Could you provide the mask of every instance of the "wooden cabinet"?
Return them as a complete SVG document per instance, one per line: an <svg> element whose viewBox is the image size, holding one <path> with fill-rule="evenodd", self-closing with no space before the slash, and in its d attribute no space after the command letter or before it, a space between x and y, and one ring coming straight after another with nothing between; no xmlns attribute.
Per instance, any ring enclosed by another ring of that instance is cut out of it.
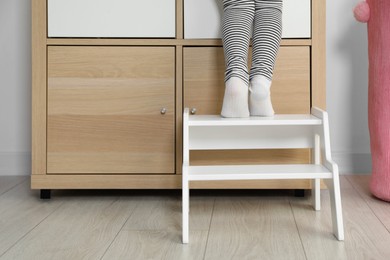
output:
<svg viewBox="0 0 390 260"><path fill-rule="evenodd" d="M222 1L196 0L111 1L105 0L32 0L32 169L31 184L33 189L127 189L175 189L181 187L182 141L182 115L184 107L196 108L198 114L220 114L224 89L224 59L219 31ZM286 25L276 65L272 91L272 100L277 113L309 113L312 105L325 109L325 0L285 0L284 19L296 19ZM222 163L307 163L311 157L311 150L289 150L241 151L235 152L197 151L191 154L193 162L197 164ZM192 182L192 188L286 188L301 189L310 187L310 181L235 181L214 183ZM199 10L209 18L198 20ZM103 14L108 17L100 20ZM205 29L203 20L209 28Z"/></svg>

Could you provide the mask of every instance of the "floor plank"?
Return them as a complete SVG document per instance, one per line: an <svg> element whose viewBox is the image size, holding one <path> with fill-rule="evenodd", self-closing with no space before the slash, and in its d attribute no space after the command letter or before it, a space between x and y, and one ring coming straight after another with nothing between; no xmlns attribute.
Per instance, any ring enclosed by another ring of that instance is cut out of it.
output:
<svg viewBox="0 0 390 260"><path fill-rule="evenodd" d="M40 201L38 192L30 189L30 180L26 180L0 196L0 256L3 254L20 239L34 228L38 224L42 221L54 211L62 204L62 200L50 201ZM9 183L16 183L21 179L17 177L12 181L7 182Z"/></svg>
<svg viewBox="0 0 390 260"><path fill-rule="evenodd" d="M190 232L191 240L191 244L183 245L181 242L181 232L175 231L153 230L137 231L133 231L121 231L119 235L114 242L105 255L103 259L111 260L112 259L128 259L137 260L152 259L181 260L179 259L190 260L203 259L207 240L208 231L195 230Z"/></svg>
<svg viewBox="0 0 390 260"><path fill-rule="evenodd" d="M101 258L135 208L138 201L131 198L106 197L98 196L74 196L64 198L64 203L52 214L7 252L2 259L96 259ZM53 201L59 200L57 196Z"/></svg>
<svg viewBox="0 0 390 260"><path fill-rule="evenodd" d="M370 175L356 175L352 176L350 175L346 177L348 180L354 187L367 203L371 209L387 229L390 233L390 202L383 201L376 198L370 193L369 186Z"/></svg>
<svg viewBox="0 0 390 260"><path fill-rule="evenodd" d="M344 219L345 237L345 241L339 241L333 236L330 209L329 192L324 189L321 193L322 211L314 211L310 204L310 198L290 198L294 214L299 231L306 253L307 259L389 259L390 255L390 235L373 213L367 204L344 177L341 177L341 193Z"/></svg>
<svg viewBox="0 0 390 260"><path fill-rule="evenodd" d="M27 180L28 177L26 176L0 176L0 196L4 193L8 191L17 185Z"/></svg>
<svg viewBox="0 0 390 260"><path fill-rule="evenodd" d="M265 197L221 197L216 199L206 251L205 259L305 259L303 248L299 238L289 202L286 198Z"/></svg>
<svg viewBox="0 0 390 260"><path fill-rule="evenodd" d="M180 196L161 196L159 197L145 197L137 208L136 212L130 217L123 230L172 230L181 231L182 219L182 201ZM209 228L214 202L214 197L195 196L190 197L190 230L208 230Z"/></svg>

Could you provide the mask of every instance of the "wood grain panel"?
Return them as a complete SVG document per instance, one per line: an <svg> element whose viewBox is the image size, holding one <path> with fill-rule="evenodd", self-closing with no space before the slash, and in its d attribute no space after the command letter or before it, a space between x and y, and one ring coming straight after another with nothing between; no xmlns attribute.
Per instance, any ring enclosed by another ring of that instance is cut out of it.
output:
<svg viewBox="0 0 390 260"><path fill-rule="evenodd" d="M183 54L184 62L183 61L184 70L183 87L184 107L195 108L197 109L197 114L219 114L221 109L224 91L224 74L225 68L224 59L224 55L222 47L204 47L200 48L192 47L186 47Z"/></svg>
<svg viewBox="0 0 390 260"><path fill-rule="evenodd" d="M46 69L46 42L47 34L46 27L47 29L46 14L46 1L38 0L33 0L31 4L32 12L32 93L32 174L46 174L46 94L46 82L47 78Z"/></svg>
<svg viewBox="0 0 390 260"><path fill-rule="evenodd" d="M220 259L227 255L226 259L387 259L390 254L390 235L387 228L390 204L373 198L368 192L369 176L340 176L346 241L339 241L333 236L328 191L322 191L322 211L313 211L310 195L304 198L293 198L289 192L270 191L254 192L195 192L191 198L190 244L184 246L181 241L181 225L180 196L175 196L176 192L146 191L135 192L121 191L54 191L55 198L44 202L37 199L38 192L30 190L28 181L19 184L0 196L0 251L1 259L186 259ZM14 184L19 182L20 178L15 176L8 177L0 176L0 184ZM33 178L59 177L57 175L34 175ZM118 176L106 176L112 180ZM79 181L81 176L77 175L75 181ZM133 226L128 230L130 220ZM74 176L66 175L70 179Z"/></svg>
<svg viewBox="0 0 390 260"><path fill-rule="evenodd" d="M31 256L27 257L11 258L13 257L8 258L2 255L12 248L16 243L20 242L23 237L38 225L60 206L63 202L63 200L59 199L54 200L49 203L44 203L37 198L37 191L31 191L29 187L31 182L25 181L17 185L7 192L0 196L0 214L1 218L0 225L0 253L1 259L22 259L31 258ZM45 177L45 175L39 174L38 175L34 175L31 177ZM10 178L14 178L14 182L19 181L15 175ZM4 181L4 176L1 176L0 183Z"/></svg>
<svg viewBox="0 0 390 260"><path fill-rule="evenodd" d="M15 176L9 175L11 176L1 176L0 187L0 196L13 188L22 182L26 181L27 177L25 176Z"/></svg>
<svg viewBox="0 0 390 260"><path fill-rule="evenodd" d="M184 12L183 10L184 0L176 0L176 39L183 39L183 34L184 28L183 30L184 24L184 16L183 18Z"/></svg>
<svg viewBox="0 0 390 260"><path fill-rule="evenodd" d="M369 187L370 183L371 175L350 175L344 177L349 181L359 194L365 201L376 216L386 228L390 233L390 203L379 199L373 196L371 192Z"/></svg>
<svg viewBox="0 0 390 260"><path fill-rule="evenodd" d="M182 184L182 176L177 174L165 175L145 175L131 175L127 174L117 175L77 175L57 174L55 175L35 175L31 177L32 181L31 189L180 189ZM310 180L304 180L252 180L250 181L233 181L193 182L189 185L193 189L310 189Z"/></svg>
<svg viewBox="0 0 390 260"><path fill-rule="evenodd" d="M123 174L119 175L109 174L94 175L80 174L71 175L67 174L57 174L53 175L46 175L32 176L32 189L176 189L181 187L181 175L174 175L176 174L166 175L159 174L157 175L149 175L145 174L139 175Z"/></svg>
<svg viewBox="0 0 390 260"><path fill-rule="evenodd" d="M91 38L87 39L83 38L50 38L45 42L49 45L87 45L120 46L175 46L215 46L222 47L222 39L183 39L179 37L179 34L177 34L177 39L141 39L119 38ZM312 44L311 39L282 39L280 45L283 46L311 46ZM180 27L178 24L177 29L179 33Z"/></svg>
<svg viewBox="0 0 390 260"><path fill-rule="evenodd" d="M103 257L102 260L121 259L141 260L150 259L175 259L198 260L204 259L204 252L206 248L208 233L208 231L190 231L191 243L187 245L183 245L181 241L181 236L179 231L174 232L161 230L138 230L136 231L121 231Z"/></svg>
<svg viewBox="0 0 390 260"><path fill-rule="evenodd" d="M182 159L183 147L182 143L183 135L182 136L183 129L182 125L183 105L183 50L183 46L177 46L176 49L176 106L176 171L175 169L176 174L181 174L182 170Z"/></svg>
<svg viewBox="0 0 390 260"><path fill-rule="evenodd" d="M237 181L206 181L208 182L200 181L193 181L190 185L190 189L310 189L310 180L239 180Z"/></svg>
<svg viewBox="0 0 390 260"><path fill-rule="evenodd" d="M270 150L266 149L264 150L207 150L201 151L195 150L190 152L191 162L192 165L208 165L209 161L209 158L213 158L215 164L226 165L249 164L290 164L301 163L306 160L310 154L310 149L276 149Z"/></svg>
<svg viewBox="0 0 390 260"><path fill-rule="evenodd" d="M317 0L312 2L312 51L311 60L312 82L312 106L315 106L325 110L326 108L326 0Z"/></svg>
<svg viewBox="0 0 390 260"><path fill-rule="evenodd" d="M224 90L224 75L225 67L223 49L220 47L215 47L191 48L184 48L184 103L186 107L196 107L199 114L219 114L222 106ZM286 113L290 114L299 113L310 113L310 52L309 47L281 47L276 61L273 82L271 90L272 94L272 100L275 112L281 114Z"/></svg>
<svg viewBox="0 0 390 260"><path fill-rule="evenodd" d="M305 259L305 253L302 247L296 227L294 218L288 200L284 198L242 197L230 197L224 197L216 198L212 220L210 226L209 234L206 251L204 259Z"/></svg>
<svg viewBox="0 0 390 260"><path fill-rule="evenodd" d="M352 186L344 176L340 176L341 195L344 218L345 237L345 241L338 241L334 236L332 229L332 221L330 205L330 197L328 191L321 191L321 211L314 211L311 204L310 197L302 198L290 198L290 202L299 232L301 241L306 253L306 259L312 260L343 259L388 259L390 255L390 234L373 210Z"/></svg>
<svg viewBox="0 0 390 260"><path fill-rule="evenodd" d="M160 230L181 231L182 215L181 209L182 207L182 203L181 196L166 196L158 198L153 196L146 198L142 198L135 213L131 215L122 229L125 230ZM190 218L190 226L192 231L197 230L203 230L205 231L209 229L214 205L215 198L208 196L191 196L190 211L191 211Z"/></svg>
<svg viewBox="0 0 390 260"><path fill-rule="evenodd" d="M175 95L174 89L175 75L174 48L168 47L68 47L53 46L48 48L48 155L48 173L167 173L174 173ZM160 112L163 107L168 111L163 116Z"/></svg>
<svg viewBox="0 0 390 260"><path fill-rule="evenodd" d="M184 107L196 108L196 114L219 114L221 110L224 92L224 73L225 69L223 48L217 47L205 47L199 48L194 47L190 48L184 48ZM310 51L308 47L281 47L277 59L275 67L272 89L272 95L273 105L276 113L295 114L301 114L310 113ZM244 162L249 164L266 163L309 163L310 150L254 150L252 151L195 151L191 152L192 159L190 160L196 164L239 164Z"/></svg>
<svg viewBox="0 0 390 260"><path fill-rule="evenodd" d="M108 197L100 196L96 197L92 196L74 196L61 200L66 202L62 204L48 216L37 223L21 238L17 242L11 249L6 252L2 259L100 259L116 237L129 216L135 209L138 201L132 197L122 198L107 196ZM52 202L44 203L34 198L35 202L41 206L35 206L34 210L48 211L49 205L56 205L55 200ZM37 212L22 211L19 216L37 215ZM30 200L34 197L30 196Z"/></svg>

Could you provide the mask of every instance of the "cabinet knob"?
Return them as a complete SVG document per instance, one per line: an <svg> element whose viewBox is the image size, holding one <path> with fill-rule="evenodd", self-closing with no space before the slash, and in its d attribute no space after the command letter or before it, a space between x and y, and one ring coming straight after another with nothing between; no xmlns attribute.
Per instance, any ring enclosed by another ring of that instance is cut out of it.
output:
<svg viewBox="0 0 390 260"><path fill-rule="evenodd" d="M167 110L166 108L162 108L160 112L162 115L166 114Z"/></svg>
<svg viewBox="0 0 390 260"><path fill-rule="evenodd" d="M196 110L197 112L196 108L191 108L190 112L192 115L196 114Z"/></svg>

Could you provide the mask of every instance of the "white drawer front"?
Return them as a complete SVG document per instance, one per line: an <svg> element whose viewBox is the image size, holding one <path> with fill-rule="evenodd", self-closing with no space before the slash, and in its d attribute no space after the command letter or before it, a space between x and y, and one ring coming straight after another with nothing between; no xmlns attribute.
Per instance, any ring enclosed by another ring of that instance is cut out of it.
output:
<svg viewBox="0 0 390 260"><path fill-rule="evenodd" d="M175 0L48 0L48 37L146 37L175 37Z"/></svg>
<svg viewBox="0 0 390 260"><path fill-rule="evenodd" d="M221 20L223 12L222 0L184 0L184 34L186 39L207 38L221 38ZM282 38L311 38L311 0L283 0L283 27Z"/></svg>

